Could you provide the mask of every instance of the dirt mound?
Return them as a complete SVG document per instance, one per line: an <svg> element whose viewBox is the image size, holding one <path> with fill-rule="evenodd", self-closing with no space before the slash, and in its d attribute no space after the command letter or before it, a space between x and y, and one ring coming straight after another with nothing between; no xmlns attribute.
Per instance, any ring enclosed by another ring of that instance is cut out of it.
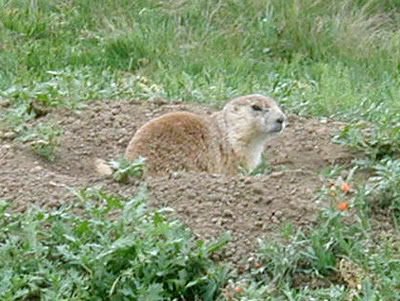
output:
<svg viewBox="0 0 400 301"><path fill-rule="evenodd" d="M206 239L218 236L226 231L232 231L232 242L221 256L237 263L245 263L255 251L256 238L270 235L287 222L297 226L311 226L315 221L317 210L322 204L317 204L313 199L314 193L321 187L320 170L337 163L345 163L355 156L342 146L331 143L331 136L345 125L338 122L313 120L290 115L288 127L284 133L268 143L266 156L271 172L267 175L226 177L228 176L199 173L179 173L169 177L147 178L142 181L149 187L150 197L149 204L156 207L167 206L175 209L175 213L188 225L197 236ZM93 164L95 158L116 159L121 158L130 139L139 126L151 119L167 112L182 110L203 114L211 114L213 110L204 106L179 103L158 103L118 101L111 102L92 102L82 111L55 110L31 122L30 126L45 122L54 122L63 132L54 162L49 162L39 157L25 144L12 139L12 135L3 131L0 137L0 199L11 200L16 211L24 210L32 204L50 208L76 200L70 188L102 187L106 191L126 197L133 195L140 183L128 185L119 183L96 174Z"/></svg>

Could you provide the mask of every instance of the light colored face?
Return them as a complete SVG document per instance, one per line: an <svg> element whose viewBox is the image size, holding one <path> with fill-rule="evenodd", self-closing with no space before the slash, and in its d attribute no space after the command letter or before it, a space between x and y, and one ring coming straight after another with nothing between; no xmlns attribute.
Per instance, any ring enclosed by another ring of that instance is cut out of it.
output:
<svg viewBox="0 0 400 301"><path fill-rule="evenodd" d="M268 136L283 131L286 123L286 117L273 99L259 94L254 94L236 98L226 105L226 109L232 112L236 115L236 120L240 120L240 122L245 123L252 129L254 135Z"/></svg>

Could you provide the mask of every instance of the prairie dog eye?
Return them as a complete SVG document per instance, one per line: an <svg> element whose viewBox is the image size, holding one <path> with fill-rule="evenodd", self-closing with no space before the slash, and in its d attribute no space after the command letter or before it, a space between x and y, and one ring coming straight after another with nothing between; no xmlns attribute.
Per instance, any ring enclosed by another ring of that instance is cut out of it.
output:
<svg viewBox="0 0 400 301"><path fill-rule="evenodd" d="M253 105L251 106L253 110L258 111L262 111L261 107L257 105Z"/></svg>

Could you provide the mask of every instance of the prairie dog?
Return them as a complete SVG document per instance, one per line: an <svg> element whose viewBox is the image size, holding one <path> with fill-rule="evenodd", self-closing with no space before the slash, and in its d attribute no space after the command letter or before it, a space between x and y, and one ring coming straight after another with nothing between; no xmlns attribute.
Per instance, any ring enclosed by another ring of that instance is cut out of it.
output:
<svg viewBox="0 0 400 301"><path fill-rule="evenodd" d="M273 99L259 94L253 94L235 98L227 103L222 110L215 113L210 116L202 116L187 112L172 112L151 120L139 128L131 140L125 152L125 157L132 161L141 156L146 158L147 166L146 173L153 175L158 175L176 171L203 171L211 173L235 174L240 166L250 171L257 167L261 162L266 140L272 136L282 131L285 127L286 117L277 104Z"/></svg>

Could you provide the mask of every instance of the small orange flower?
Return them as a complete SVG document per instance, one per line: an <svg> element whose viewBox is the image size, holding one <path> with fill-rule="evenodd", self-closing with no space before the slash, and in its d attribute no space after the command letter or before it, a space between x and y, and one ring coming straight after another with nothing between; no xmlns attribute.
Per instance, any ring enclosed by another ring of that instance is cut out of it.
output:
<svg viewBox="0 0 400 301"><path fill-rule="evenodd" d="M242 288L241 287L237 287L233 290L237 293L238 293L242 292Z"/></svg>
<svg viewBox="0 0 400 301"><path fill-rule="evenodd" d="M337 205L337 209L340 211L344 211L348 209L349 206L347 202L339 202Z"/></svg>
<svg viewBox="0 0 400 301"><path fill-rule="evenodd" d="M256 268L260 268L262 265L260 263L256 263L255 266Z"/></svg>
<svg viewBox="0 0 400 301"><path fill-rule="evenodd" d="M346 193L348 193L350 190L350 185L347 183L343 183L341 186L341 190Z"/></svg>

